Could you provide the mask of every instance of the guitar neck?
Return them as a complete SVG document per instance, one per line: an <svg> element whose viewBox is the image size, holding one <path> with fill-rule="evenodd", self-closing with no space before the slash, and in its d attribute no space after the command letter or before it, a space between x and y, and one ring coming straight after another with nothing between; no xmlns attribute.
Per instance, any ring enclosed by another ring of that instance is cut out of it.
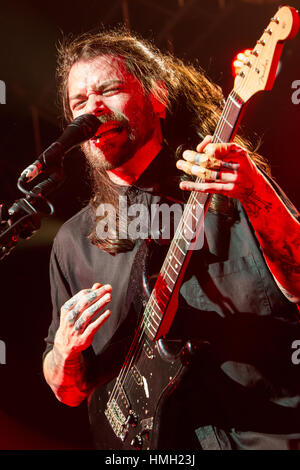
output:
<svg viewBox="0 0 300 470"><path fill-rule="evenodd" d="M157 280L154 287L144 312L143 319L143 329L151 340L156 340L165 335L168 331L171 325L175 312L167 314L171 299L183 276L186 267L193 250L202 248L204 233L204 220L209 204L211 196L210 194L193 191L190 195L186 205ZM228 97L214 134L212 140L215 143L232 141L236 132L242 115L244 103L233 90ZM197 181L201 181L198 177Z"/></svg>
<svg viewBox="0 0 300 470"><path fill-rule="evenodd" d="M226 102L221 116L215 131L212 141L216 143L221 142L228 142L232 141L237 131L239 122L242 116L242 113L244 109L244 103L237 93L233 90L229 95Z"/></svg>

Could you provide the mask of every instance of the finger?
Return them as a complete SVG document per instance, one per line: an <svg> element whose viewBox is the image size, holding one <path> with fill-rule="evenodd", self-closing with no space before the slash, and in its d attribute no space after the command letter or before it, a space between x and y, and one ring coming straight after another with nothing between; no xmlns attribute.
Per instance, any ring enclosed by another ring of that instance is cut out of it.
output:
<svg viewBox="0 0 300 470"><path fill-rule="evenodd" d="M91 292L91 289L85 289L80 291L67 301L65 302L61 308L63 311L67 311L73 308L76 304L81 296L89 292Z"/></svg>
<svg viewBox="0 0 300 470"><path fill-rule="evenodd" d="M89 289L81 291L75 296L68 303L69 306L75 302L74 306L68 313L66 318L69 324L73 325L77 320L77 319L86 308L91 305L107 293L111 292L112 288L111 285L107 284L103 286L100 283L100 287L95 290Z"/></svg>
<svg viewBox="0 0 300 470"><path fill-rule="evenodd" d="M197 151L197 152L201 153L203 152L205 147L211 142L212 138L212 136L211 135L207 135L202 141L202 142L199 143L196 149Z"/></svg>
<svg viewBox="0 0 300 470"><path fill-rule="evenodd" d="M247 151L240 146L235 143L210 143L205 147L204 152L212 157L218 158L222 157L227 159L228 158L236 159L239 158L243 158L247 155Z"/></svg>
<svg viewBox="0 0 300 470"><path fill-rule="evenodd" d="M101 283L94 283L92 287L92 290L97 289L103 286Z"/></svg>
<svg viewBox="0 0 300 470"><path fill-rule="evenodd" d="M228 195L229 192L233 191L235 187L235 183L211 182L212 183L207 182L203 183L187 181L185 181L180 183L180 188L184 190L204 192L207 193L215 193L219 194Z"/></svg>
<svg viewBox="0 0 300 470"><path fill-rule="evenodd" d="M74 325L78 318L81 314L87 305L94 302L98 298L98 294L97 291L93 291L95 292L89 292L84 299L78 302L74 307L68 314L66 318L70 325Z"/></svg>
<svg viewBox="0 0 300 470"><path fill-rule="evenodd" d="M102 285L94 290L88 290L85 294L80 300L79 303L82 310L86 308L90 305L92 304L106 294L111 292L113 287L109 284L105 284L107 285Z"/></svg>
<svg viewBox="0 0 300 470"><path fill-rule="evenodd" d="M220 163L220 168L226 170L230 170L234 172L238 171L240 167L240 165L239 163L227 162L220 160L219 159Z"/></svg>
<svg viewBox="0 0 300 470"><path fill-rule="evenodd" d="M75 321L74 327L76 331L80 332L84 331L87 326L96 315L111 301L112 297L110 293L106 293L103 297L87 308L86 308L76 322Z"/></svg>
<svg viewBox="0 0 300 470"><path fill-rule="evenodd" d="M96 318L87 325L84 331L84 335L86 336L87 341L93 337L96 332L107 320L110 316L112 312L108 309L107 309Z"/></svg>
<svg viewBox="0 0 300 470"><path fill-rule="evenodd" d="M189 150L185 150L182 155L184 159L185 160L191 163L195 163L195 164L203 166L207 166L207 168L210 163L210 156L204 153L200 153L193 151ZM214 159L216 165L219 165L219 160Z"/></svg>
<svg viewBox="0 0 300 470"><path fill-rule="evenodd" d="M216 180L220 179L220 173L219 171L211 170L207 168L197 165L192 164L192 163L181 160L180 159L177 163L177 167L184 171L186 174L191 175L207 180Z"/></svg>
<svg viewBox="0 0 300 470"><path fill-rule="evenodd" d="M74 307L79 299L79 298L95 289L102 287L102 284L98 283L94 283L91 289L84 289L80 291L67 301L63 304L62 309L66 311L69 310Z"/></svg>
<svg viewBox="0 0 300 470"><path fill-rule="evenodd" d="M203 153L198 153L194 151L186 150L182 155L184 159L190 163L194 163L201 166L205 167L209 169L220 170L224 170L237 171L241 165L239 163L229 162L218 159L210 155Z"/></svg>

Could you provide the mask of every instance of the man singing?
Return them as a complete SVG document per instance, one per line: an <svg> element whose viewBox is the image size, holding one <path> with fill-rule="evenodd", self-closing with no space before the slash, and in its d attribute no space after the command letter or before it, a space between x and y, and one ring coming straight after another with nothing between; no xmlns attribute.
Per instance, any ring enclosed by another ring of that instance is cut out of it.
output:
<svg viewBox="0 0 300 470"><path fill-rule="evenodd" d="M127 300L131 292L142 288L142 282L133 282L141 240L124 231L126 215L119 209L120 197L127 197L129 208L138 203L149 209L154 203L183 204L192 190L213 194L205 220L203 246L193 252L179 292L179 308L169 334L183 339L204 340L200 358L192 368L178 397L174 395L176 414L170 418L170 429L163 433L161 448L170 449L287 449L300 447L299 375L291 361L291 344L297 337L297 303L300 299L300 253L299 214L272 179L266 161L250 148L250 144L239 136L231 143L213 143L212 139L224 102L221 90L207 79L204 73L170 55L164 55L149 43L123 30L84 35L65 44L60 48L58 70L61 97L66 120L71 121L82 114L90 113L98 117L101 124L95 136L82 146L90 170L92 194L90 203L62 226L54 241L50 266L53 313L44 356L44 376L57 398L68 406L77 406L87 397L91 424L96 429L100 412L98 396L101 385L117 375L130 344L136 324ZM108 218L106 236L98 232L103 214L101 207L108 204L114 209ZM100 428L95 437L96 447L102 448ZM157 239L154 243L162 252L164 243Z"/></svg>

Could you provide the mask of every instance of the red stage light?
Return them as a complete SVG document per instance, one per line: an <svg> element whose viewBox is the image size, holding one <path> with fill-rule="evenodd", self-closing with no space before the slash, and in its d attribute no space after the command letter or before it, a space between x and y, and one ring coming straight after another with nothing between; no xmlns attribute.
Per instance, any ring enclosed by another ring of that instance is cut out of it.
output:
<svg viewBox="0 0 300 470"><path fill-rule="evenodd" d="M236 76L242 67L247 58L251 55L251 49L246 49L242 51L241 51L238 53L237 53L232 62L232 71L233 77L237 77Z"/></svg>

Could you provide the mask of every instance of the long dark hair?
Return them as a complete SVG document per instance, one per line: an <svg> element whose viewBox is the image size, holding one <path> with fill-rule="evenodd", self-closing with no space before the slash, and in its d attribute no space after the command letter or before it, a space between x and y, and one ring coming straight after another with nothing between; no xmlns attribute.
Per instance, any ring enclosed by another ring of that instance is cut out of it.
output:
<svg viewBox="0 0 300 470"><path fill-rule="evenodd" d="M69 105L68 90L67 86L69 73L72 65L81 60L86 61L102 55L107 55L124 58L129 72L137 78L143 86L145 93L154 92L158 98L167 104L167 114L164 123L164 138L170 151L174 153L174 157L183 146L187 148L194 148L200 140L199 136L212 135L220 117L224 103L224 99L221 88L209 80L202 69L191 64L185 64L179 59L170 54L164 54L151 43L124 29L115 29L108 31L100 31L96 33L88 33L74 39L71 37L67 38L59 45L57 75L59 82L59 91L65 119L71 121L72 115ZM92 174L93 184L93 194L90 202L95 211L100 204L111 203L117 208L119 192L117 187L110 180L105 171L94 170ZM134 243L130 240L121 240L113 238L98 239L95 226L90 236L91 241L107 252L114 253L131 249ZM237 135L235 141L247 148L256 164L268 172L268 166L264 159L253 150L247 140ZM159 80L163 82L167 92L167 99L162 87L153 87ZM220 198L216 197L213 203L217 207L217 203Z"/></svg>

